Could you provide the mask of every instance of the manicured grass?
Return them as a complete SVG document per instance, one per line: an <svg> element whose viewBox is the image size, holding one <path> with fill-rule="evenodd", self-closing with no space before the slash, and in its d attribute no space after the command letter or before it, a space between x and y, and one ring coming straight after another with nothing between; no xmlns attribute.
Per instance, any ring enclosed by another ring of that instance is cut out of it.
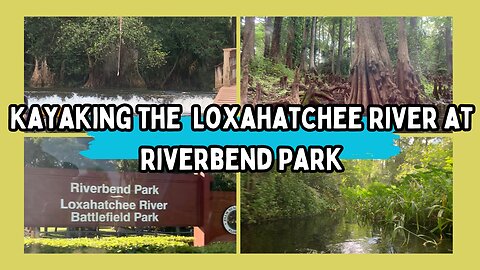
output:
<svg viewBox="0 0 480 270"><path fill-rule="evenodd" d="M181 236L129 236L127 237L73 238L24 238L24 252L27 253L235 253L235 243L213 243L204 247L193 247L193 238Z"/></svg>

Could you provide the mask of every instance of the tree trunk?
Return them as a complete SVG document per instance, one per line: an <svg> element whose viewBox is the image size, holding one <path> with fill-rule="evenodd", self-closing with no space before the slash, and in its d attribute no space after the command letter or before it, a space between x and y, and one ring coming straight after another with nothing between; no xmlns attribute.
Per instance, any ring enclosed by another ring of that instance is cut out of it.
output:
<svg viewBox="0 0 480 270"><path fill-rule="evenodd" d="M261 102L261 98L263 91L262 87L261 87L260 83L257 82L256 87L256 92L254 100L252 101L252 105L254 105L254 106L260 103Z"/></svg>
<svg viewBox="0 0 480 270"><path fill-rule="evenodd" d="M330 36L331 34L331 47L330 51L331 51L330 55L331 69L331 74L335 74L335 37L336 21L334 17L333 20Z"/></svg>
<svg viewBox="0 0 480 270"><path fill-rule="evenodd" d="M292 69L294 66L293 56L293 52L295 44L295 27L297 18L295 17L291 17L293 18L289 18L287 41L287 46L285 56L285 64L288 68Z"/></svg>
<svg viewBox="0 0 480 270"><path fill-rule="evenodd" d="M385 35L384 35L382 22L381 18L374 18L373 21L373 31L376 39L380 54L382 60L386 65L391 74L393 74L393 68L388 50L385 39Z"/></svg>
<svg viewBox="0 0 480 270"><path fill-rule="evenodd" d="M316 25L317 17L312 17L312 23L310 37L310 46L309 65L309 70L312 71L315 69L315 48L316 30Z"/></svg>
<svg viewBox="0 0 480 270"><path fill-rule="evenodd" d="M45 57L42 62L41 69L40 69L42 80L42 86L45 87L50 87L54 85L54 74L50 71L49 66L48 66L46 57Z"/></svg>
<svg viewBox="0 0 480 270"><path fill-rule="evenodd" d="M41 63L40 70L40 76L42 80L42 87L47 86L44 84L48 83L50 75L50 72L46 59L44 58Z"/></svg>
<svg viewBox="0 0 480 270"><path fill-rule="evenodd" d="M453 72L453 66L452 47L452 41L451 26L452 28L451 21L451 17L447 17L447 21L445 24L445 40L446 56L447 70L447 74L450 78L451 77Z"/></svg>
<svg viewBox="0 0 480 270"><path fill-rule="evenodd" d="M273 18L271 17L266 17L265 19L264 46L264 56L265 58L269 58L270 56L273 30Z"/></svg>
<svg viewBox="0 0 480 270"><path fill-rule="evenodd" d="M322 41L321 36L321 32L320 30L322 26L323 22L324 21L320 18L317 18L316 31L316 36L315 49L314 56L315 62L315 66L318 68L319 65L321 60L321 55L320 46ZM318 58L318 62L317 60Z"/></svg>
<svg viewBox="0 0 480 270"><path fill-rule="evenodd" d="M385 40L381 26L381 19L377 17L356 17L356 31L355 52L353 64L350 74L351 86L351 91L347 102L350 104L362 104L365 108L370 104L383 104L388 103L392 104L401 103L405 103L400 93L392 79L392 73L389 67L390 59L385 59L386 54L388 57L388 52L381 52L381 50L386 50Z"/></svg>
<svg viewBox="0 0 480 270"><path fill-rule="evenodd" d="M410 64L410 60L408 50L408 44L405 26L405 19L402 17L398 17L398 47L397 56L396 77L396 81L398 88L404 97L406 101L410 104L414 104L418 103L418 95L419 83L413 69L412 65Z"/></svg>
<svg viewBox="0 0 480 270"><path fill-rule="evenodd" d="M100 67L97 66L95 62L97 62L89 55L87 55L88 61L88 70L89 70L88 74L88 78L86 82L83 87L86 88L95 88L102 87L105 83L104 77L102 71L101 73Z"/></svg>
<svg viewBox="0 0 480 270"><path fill-rule="evenodd" d="M230 31L231 37L231 47L234 48L236 47L236 35L237 21L237 17L231 17L231 27Z"/></svg>
<svg viewBox="0 0 480 270"><path fill-rule="evenodd" d="M344 42L343 27L343 20L341 17L339 20L339 40L338 45L337 62L336 67L337 65L336 73L337 75L341 75L341 71L343 56L343 46Z"/></svg>
<svg viewBox="0 0 480 270"><path fill-rule="evenodd" d="M278 63L280 59L280 51L281 31L283 17L275 17L274 22L274 26L272 38L271 53L271 57L274 61L274 62Z"/></svg>
<svg viewBox="0 0 480 270"><path fill-rule="evenodd" d="M253 59L255 52L254 53L255 40L255 17L245 17L245 24L243 34L243 39L242 58L242 62L246 62L251 63L249 62Z"/></svg>
<svg viewBox="0 0 480 270"><path fill-rule="evenodd" d="M439 100L440 99L439 94L438 87L438 83L437 79L434 79L433 86L433 93L432 91L433 97L437 100Z"/></svg>
<svg viewBox="0 0 480 270"><path fill-rule="evenodd" d="M38 88L42 87L41 74L40 76L39 62L37 57L35 57L34 71L33 72L30 81L29 85L34 88Z"/></svg>
<svg viewBox="0 0 480 270"><path fill-rule="evenodd" d="M249 74L249 66L250 62L254 55L254 44L255 22L255 17L245 17L245 24L243 34L243 43L241 65L242 70L242 75L240 97L240 102L242 106L248 102L248 96Z"/></svg>
<svg viewBox="0 0 480 270"><path fill-rule="evenodd" d="M300 104L299 92L300 76L299 71L300 70L296 69L293 83L292 84L292 91L290 96L291 100L291 104Z"/></svg>
<svg viewBox="0 0 480 270"><path fill-rule="evenodd" d="M65 59L63 59L61 63L60 71L59 73L58 80L59 84L64 85L65 77Z"/></svg>
<svg viewBox="0 0 480 270"><path fill-rule="evenodd" d="M248 95L249 75L249 66L247 63L243 63L242 61L242 74L241 83L240 98L240 102L241 106L242 106L248 103Z"/></svg>
<svg viewBox="0 0 480 270"><path fill-rule="evenodd" d="M421 69L420 68L418 56L420 48L419 41L419 40L418 17L410 17L409 22L409 41L408 45L409 49L409 53L411 64L417 72Z"/></svg>
<svg viewBox="0 0 480 270"><path fill-rule="evenodd" d="M350 55L349 54L350 59L350 63L349 68L352 68L353 60L353 54L354 50L353 45L353 25L354 19L355 18L351 17L350 24L349 42L350 43L349 45L350 51L349 49Z"/></svg>
<svg viewBox="0 0 480 270"><path fill-rule="evenodd" d="M34 72L33 70L32 76L29 83L30 87L37 88L48 87L52 87L54 84L54 79L55 75L50 70L47 61L46 57L43 57L41 61L36 57L35 56Z"/></svg>
<svg viewBox="0 0 480 270"><path fill-rule="evenodd" d="M180 57L181 56L177 56L175 61L169 72L167 73L162 82L160 85L160 89L162 89L164 88L166 83L168 82L176 67L179 61ZM221 75L220 76L221 78Z"/></svg>
<svg viewBox="0 0 480 270"><path fill-rule="evenodd" d="M306 52L308 36L308 18L304 18L303 31L303 35L302 48L300 66L300 70L303 72L305 72L307 68L306 67Z"/></svg>

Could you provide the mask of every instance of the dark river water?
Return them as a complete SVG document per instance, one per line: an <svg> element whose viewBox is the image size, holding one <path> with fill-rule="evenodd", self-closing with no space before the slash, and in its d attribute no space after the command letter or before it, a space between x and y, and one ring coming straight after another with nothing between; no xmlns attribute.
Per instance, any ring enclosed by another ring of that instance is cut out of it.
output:
<svg viewBox="0 0 480 270"><path fill-rule="evenodd" d="M391 237L383 236L382 231L369 226L361 226L354 222L350 222L344 217L332 215L324 215L305 218L280 220L257 224L242 224L241 231L241 249L242 253L452 253L452 239L443 240L436 246L429 244L424 245L425 241L413 236L410 237L408 243L405 242L403 237L397 237L394 242Z"/></svg>

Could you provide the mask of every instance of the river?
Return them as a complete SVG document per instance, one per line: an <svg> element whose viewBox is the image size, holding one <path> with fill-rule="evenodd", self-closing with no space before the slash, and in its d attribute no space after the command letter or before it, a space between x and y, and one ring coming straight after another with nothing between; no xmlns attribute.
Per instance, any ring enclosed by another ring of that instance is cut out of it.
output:
<svg viewBox="0 0 480 270"><path fill-rule="evenodd" d="M407 243L403 243L405 242L403 237L397 237L395 241L390 237L384 235L381 229L377 229L370 226L362 226L345 218L340 215L320 215L312 217L292 219L287 219L254 224L242 224L241 231L241 249L242 253L344 253L342 254L356 253L452 253L452 239L445 239L436 246L430 244L424 245L424 241L412 235Z"/></svg>
<svg viewBox="0 0 480 270"><path fill-rule="evenodd" d="M119 104L129 104L133 107L138 104L181 104L183 107L183 111L186 115L190 113L190 108L192 104L199 104L203 108L212 103L215 95L214 91L202 92L193 91L191 92L167 91L145 90L132 90L104 89L98 90L76 89L49 89L45 90L24 90L29 104Z"/></svg>

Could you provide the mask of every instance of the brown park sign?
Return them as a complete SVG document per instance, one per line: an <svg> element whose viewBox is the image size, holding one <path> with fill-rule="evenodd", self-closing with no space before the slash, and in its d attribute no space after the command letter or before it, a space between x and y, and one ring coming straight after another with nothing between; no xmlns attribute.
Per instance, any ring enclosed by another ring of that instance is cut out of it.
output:
<svg viewBox="0 0 480 270"><path fill-rule="evenodd" d="M128 226L137 227L194 226L195 245L203 245L212 241L235 241L234 228L225 228L225 215L235 203L235 192L210 192L211 176L202 174L180 174L98 171L54 168L37 168L25 167L24 190L24 227L88 227L109 226L124 227Z"/></svg>
<svg viewBox="0 0 480 270"><path fill-rule="evenodd" d="M203 224L203 211L205 200L209 195L209 180L199 175L189 174L154 174L130 172L126 173L106 171L82 171L70 169L42 168L27 168L25 170L25 226L44 226L93 227L102 225L147 227L148 226L199 226Z"/></svg>

